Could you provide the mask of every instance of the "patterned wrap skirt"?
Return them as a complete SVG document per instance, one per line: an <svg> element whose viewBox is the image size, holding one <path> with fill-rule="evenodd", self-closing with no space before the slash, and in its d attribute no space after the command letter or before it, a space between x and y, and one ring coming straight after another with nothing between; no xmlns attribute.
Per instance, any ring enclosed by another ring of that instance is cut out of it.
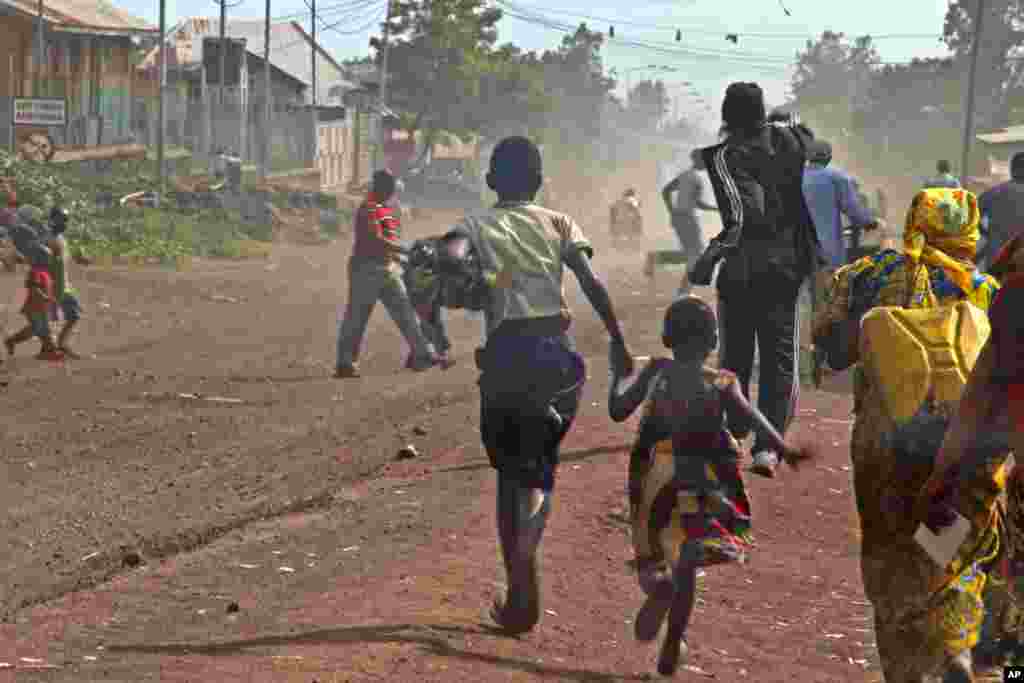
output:
<svg viewBox="0 0 1024 683"><path fill-rule="evenodd" d="M646 574L668 571L682 561L698 566L747 561L752 546L750 502L740 472L739 445L724 428L718 435L716 447L687 450L674 455L671 439L658 442L650 455L636 452L631 455L630 480L630 500L635 558L642 585Z"/></svg>

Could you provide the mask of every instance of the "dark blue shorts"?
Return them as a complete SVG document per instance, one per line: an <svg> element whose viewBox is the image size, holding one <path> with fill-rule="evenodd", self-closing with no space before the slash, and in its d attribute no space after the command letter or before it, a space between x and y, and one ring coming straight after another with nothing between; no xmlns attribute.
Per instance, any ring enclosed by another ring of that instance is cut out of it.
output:
<svg viewBox="0 0 1024 683"><path fill-rule="evenodd" d="M551 337L531 336L493 336L479 354L481 405L481 436L492 467L527 488L553 489L561 442L569 431L577 413L585 377L585 366L582 358L574 349L571 339L564 335Z"/></svg>
<svg viewBox="0 0 1024 683"><path fill-rule="evenodd" d="M49 323L49 316L45 313L30 313L26 314L30 324L33 335L40 339L44 339L50 336L51 333Z"/></svg>
<svg viewBox="0 0 1024 683"><path fill-rule="evenodd" d="M63 316L66 322L78 322L81 318L82 309L79 301L77 297L71 294L65 294L60 303Z"/></svg>

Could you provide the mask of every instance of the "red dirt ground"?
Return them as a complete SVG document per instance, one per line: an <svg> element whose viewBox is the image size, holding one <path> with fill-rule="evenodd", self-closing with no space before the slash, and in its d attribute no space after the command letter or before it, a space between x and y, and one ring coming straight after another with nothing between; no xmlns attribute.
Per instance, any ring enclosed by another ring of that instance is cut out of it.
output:
<svg viewBox="0 0 1024 683"><path fill-rule="evenodd" d="M630 623L641 594L626 564L631 552L625 520L626 447L634 425L610 424L604 404L607 371L605 334L575 290L576 336L589 361L590 379L580 420L567 441L553 518L544 546L544 618L537 631L517 641L492 633L485 613L502 584L494 527L494 478L479 447L472 351L480 337L477 323L456 312L451 316L459 366L447 372L402 373L403 343L385 314L375 315L362 361L366 377L341 383L330 378L337 311L345 296L347 244L321 248L279 247L269 263L197 263L192 272L79 269L73 274L88 308L79 346L94 359L52 366L31 360L28 348L1 370L0 425L4 434L0 488L9 512L0 523L0 613L0 682L5 681L462 681L645 681L654 669L655 648L633 644ZM708 570L691 630L692 666L678 680L827 683L877 680L868 607L861 594L847 452L851 403L840 382L831 392L806 392L794 432L823 446L821 460L777 479L751 481L758 549L751 565ZM651 286L639 275L640 254L598 252L597 267L606 275L636 355L658 353L658 323L676 282L664 275ZM394 454L405 443L415 443L419 457L397 462ZM19 275L0 275L12 301Z"/></svg>

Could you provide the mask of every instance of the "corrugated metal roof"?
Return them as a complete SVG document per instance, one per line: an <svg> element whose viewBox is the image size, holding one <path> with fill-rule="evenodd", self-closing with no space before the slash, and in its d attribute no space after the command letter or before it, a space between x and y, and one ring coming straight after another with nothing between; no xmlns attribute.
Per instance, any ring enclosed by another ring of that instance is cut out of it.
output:
<svg viewBox="0 0 1024 683"><path fill-rule="evenodd" d="M312 80L310 38L295 21L271 22L270 51L271 64L308 86ZM187 65L200 63L202 57L202 43L204 37L219 37L219 18L192 17L182 22L169 34L172 47L168 61L169 65ZM320 47L317 62L318 94L321 101L326 101L330 88L339 86L346 90L359 87L348 80L342 67ZM261 59L264 53L264 40L265 22L258 19L228 19L226 35L230 38L245 39L247 51ZM139 68L153 67L158 63L159 48L154 48L143 61Z"/></svg>
<svg viewBox="0 0 1024 683"><path fill-rule="evenodd" d="M1024 125L1020 126L1013 126L1000 130L989 133L977 135L976 138L986 143L998 145L1001 144L1024 143Z"/></svg>
<svg viewBox="0 0 1024 683"><path fill-rule="evenodd" d="M113 33L122 31L126 33L145 32L153 32L159 30L143 19L136 17L105 0L45 0L43 7L44 19L58 30L72 30L76 27L88 29L99 29ZM38 16L39 4L32 0L0 0L0 2L31 16Z"/></svg>

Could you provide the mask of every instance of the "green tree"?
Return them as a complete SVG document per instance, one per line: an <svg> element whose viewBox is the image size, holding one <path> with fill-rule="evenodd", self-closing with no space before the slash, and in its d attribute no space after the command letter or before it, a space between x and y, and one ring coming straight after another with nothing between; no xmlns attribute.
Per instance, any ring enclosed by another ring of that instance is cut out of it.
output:
<svg viewBox="0 0 1024 683"><path fill-rule="evenodd" d="M504 44L490 53L482 69L480 98L478 104L471 113L475 117L474 126L482 135L493 138L502 135L511 130L521 130L534 134L543 127L546 114L553 110L553 102L545 88L544 71L536 53L523 51L513 44Z"/></svg>
<svg viewBox="0 0 1024 683"><path fill-rule="evenodd" d="M453 135L463 140L500 133L514 123L531 128L541 126L543 113L550 108L544 87L544 74L539 58L511 44L497 46L497 23L501 17L501 11L488 5L484 0L400 0L394 6L390 27L389 78L389 103L400 115L401 127L412 135L421 134L423 155L436 143L447 143ZM371 43L377 50L376 61L380 58L380 41L374 38Z"/></svg>
<svg viewBox="0 0 1024 683"><path fill-rule="evenodd" d="M669 112L670 101L663 81L644 80L637 84L628 95L627 119L632 128L645 131L655 130Z"/></svg>
<svg viewBox="0 0 1024 683"><path fill-rule="evenodd" d="M574 33L564 37L558 49L546 51L538 58L543 68L545 89L554 104L549 114L549 125L561 128L563 140L570 143L593 141L601 136L603 117L616 81L605 73L601 50L604 43L604 35L590 30L585 23L581 23Z"/></svg>
<svg viewBox="0 0 1024 683"><path fill-rule="evenodd" d="M869 36L857 38L851 43L843 33L827 31L816 41L807 41L805 50L797 55L796 70L791 82L791 95L801 117L811 123L815 129L833 135L839 135L852 129L858 112L870 106L869 93L873 71L881 60Z"/></svg>
<svg viewBox="0 0 1024 683"><path fill-rule="evenodd" d="M1012 58L1012 53L1024 43L1024 0L987 0L983 22L983 39L979 46L975 104L976 108L976 122L979 128L1006 126L1009 105L1007 95L1012 85L1020 81L1024 73L1020 61ZM966 70L974 29L974 20L978 0L955 0L949 3L944 26L944 40L956 56L960 70Z"/></svg>
<svg viewBox="0 0 1024 683"><path fill-rule="evenodd" d="M422 131L424 152L449 133L468 140L474 132L477 122L472 114L479 101L481 78L490 63L490 54L497 39L497 25L502 13L482 0L397 0L393 6L390 29L389 74L389 104L405 113L403 124L411 135ZM375 39L370 42L379 52L380 42Z"/></svg>

